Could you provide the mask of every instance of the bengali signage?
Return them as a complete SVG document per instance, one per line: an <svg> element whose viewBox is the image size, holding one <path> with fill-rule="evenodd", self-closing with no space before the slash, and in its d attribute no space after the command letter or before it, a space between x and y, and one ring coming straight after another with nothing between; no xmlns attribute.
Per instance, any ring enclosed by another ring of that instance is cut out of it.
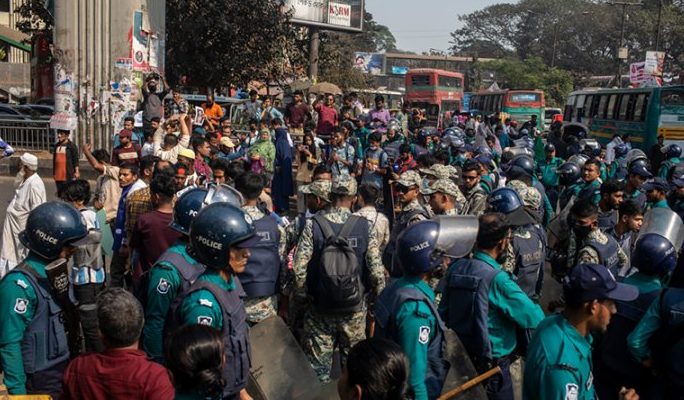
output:
<svg viewBox="0 0 684 400"><path fill-rule="evenodd" d="M334 1L326 0L284 0L284 6L286 10L291 10L292 14L291 21L298 24L319 26L325 29L335 30L358 31L362 31L364 0L338 0Z"/></svg>
<svg viewBox="0 0 684 400"><path fill-rule="evenodd" d="M644 69L645 74L656 76L662 76L663 72L665 56L665 52L653 51L647 51L646 54Z"/></svg>

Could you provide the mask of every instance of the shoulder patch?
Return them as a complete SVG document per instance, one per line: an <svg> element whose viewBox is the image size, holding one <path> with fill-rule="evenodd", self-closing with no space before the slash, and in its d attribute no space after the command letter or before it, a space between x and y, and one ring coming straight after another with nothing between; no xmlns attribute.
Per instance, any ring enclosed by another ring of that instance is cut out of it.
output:
<svg viewBox="0 0 684 400"><path fill-rule="evenodd" d="M15 304L14 309L15 313L20 314L25 314L27 310L29 301L27 299L21 298L17 298Z"/></svg>
<svg viewBox="0 0 684 400"><path fill-rule="evenodd" d="M565 386L565 395L564 399L567 400L577 400L579 395L579 388L577 384L571 383L567 383Z"/></svg>
<svg viewBox="0 0 684 400"><path fill-rule="evenodd" d="M206 316L198 316L197 319L197 323L201 325L211 326L213 320L212 317Z"/></svg>
<svg viewBox="0 0 684 400"><path fill-rule="evenodd" d="M427 344L429 340L429 336L431 330L429 326L420 326L419 331L419 337L418 339L419 343L423 344Z"/></svg>
<svg viewBox="0 0 684 400"><path fill-rule="evenodd" d="M160 278L159 282L156 289L159 294L165 295L168 293L170 286L169 282L165 279L164 278Z"/></svg>
<svg viewBox="0 0 684 400"><path fill-rule="evenodd" d="M199 299L199 303L200 305L209 307L213 307L213 302L207 299Z"/></svg>
<svg viewBox="0 0 684 400"><path fill-rule="evenodd" d="M25 289L29 286L28 285L25 281L21 279L17 279L16 284L22 288Z"/></svg>

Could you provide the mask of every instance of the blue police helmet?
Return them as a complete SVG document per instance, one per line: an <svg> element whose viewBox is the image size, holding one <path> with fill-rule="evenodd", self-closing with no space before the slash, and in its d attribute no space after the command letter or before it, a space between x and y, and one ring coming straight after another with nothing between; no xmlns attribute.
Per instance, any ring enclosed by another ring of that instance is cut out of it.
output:
<svg viewBox="0 0 684 400"><path fill-rule="evenodd" d="M632 253L631 264L644 274L661 276L670 273L675 269L677 262L677 252L672 243L663 236L653 233L648 233L639 238Z"/></svg>
<svg viewBox="0 0 684 400"><path fill-rule="evenodd" d="M85 243L79 242L88 237L88 230L81 214L78 210L69 204L62 202L52 201L41 204L29 213L25 230L18 235L22 244L33 252L46 259L50 260L58 258L62 248L66 245L78 246Z"/></svg>
<svg viewBox="0 0 684 400"><path fill-rule="evenodd" d="M194 257L208 267L216 269L226 269L229 265L230 254L229 249L233 246L250 247L260 240L253 226L251 218L238 208L226 202L219 202L207 206L200 210L196 217L192 221L189 234L191 249Z"/></svg>
<svg viewBox="0 0 684 400"><path fill-rule="evenodd" d="M667 158L671 158L680 157L682 152L682 148L679 145L675 144L671 144L667 146L666 152L666 156Z"/></svg>
<svg viewBox="0 0 684 400"><path fill-rule="evenodd" d="M581 171L578 165L574 163L570 162L566 162L557 168L557 173L559 177L559 183L564 186L568 186L574 184L579 179L581 175Z"/></svg>
<svg viewBox="0 0 684 400"><path fill-rule="evenodd" d="M178 197L174 206L173 220L169 227L185 235L188 235L190 227L192 221L204 204L205 199L208 193L208 190L203 188L190 188L182 192Z"/></svg>
<svg viewBox="0 0 684 400"><path fill-rule="evenodd" d="M503 187L492 191L488 197L488 205L491 210L505 214L508 214L520 209L524 206L523 201L515 190L507 187Z"/></svg>
<svg viewBox="0 0 684 400"><path fill-rule="evenodd" d="M525 155L518 155L511 160L505 172L507 177L511 179L515 179L518 177L523 176L532 177L535 172L535 166L534 161L531 156Z"/></svg>
<svg viewBox="0 0 684 400"><path fill-rule="evenodd" d="M621 157L625 156L628 152L629 151L629 147L625 143L621 143L617 145L616 145L614 149L615 155L617 157Z"/></svg>

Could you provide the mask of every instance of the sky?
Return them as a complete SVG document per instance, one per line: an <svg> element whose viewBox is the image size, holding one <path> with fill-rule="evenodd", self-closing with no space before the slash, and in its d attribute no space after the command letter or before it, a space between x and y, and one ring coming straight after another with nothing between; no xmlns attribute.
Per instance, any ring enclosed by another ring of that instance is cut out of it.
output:
<svg viewBox="0 0 684 400"><path fill-rule="evenodd" d="M431 49L445 51L450 47L450 33L459 27L458 15L470 13L496 3L514 3L518 0L365 0L365 7L368 12L372 13L374 20L383 25L387 25L397 40L397 48L420 53Z"/></svg>

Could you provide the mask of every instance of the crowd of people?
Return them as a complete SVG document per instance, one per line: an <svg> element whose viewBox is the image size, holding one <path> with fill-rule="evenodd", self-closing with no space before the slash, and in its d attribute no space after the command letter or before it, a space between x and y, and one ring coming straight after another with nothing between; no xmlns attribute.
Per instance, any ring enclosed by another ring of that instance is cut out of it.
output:
<svg viewBox="0 0 684 400"><path fill-rule="evenodd" d="M250 328L274 317L285 321L321 382L336 380L340 399L437 399L450 369L445 348L449 328L457 334L477 375L498 367L501 371L483 382L489 399L514 399L514 379L521 380L524 399L682 398L684 392L683 277L678 255L683 242L684 172L679 145L659 143L660 165L619 135L604 147L580 132L564 133L558 120L547 135L533 117L521 123L499 116L455 116L444 130L433 128L409 105L391 114L380 95L369 113L349 94L338 109L334 95L322 96L309 106L300 91L282 113L254 92L242 111L250 117L250 132L233 132L231 122L208 96L203 127L192 127L187 103L176 90L163 108L164 92L157 91L158 76L146 81L141 137L135 134L135 119L127 118L111 153L85 144L81 151L98 176L94 189L79 175L79 152L66 130L58 132L53 165L59 201L47 201L35 155L23 153L14 197L7 210L0 256L0 365L9 394L48 393L56 398L251 399L246 387L250 373ZM112 234L111 259L104 256L104 233ZM563 288L557 294L543 291L553 279ZM518 378L511 367L523 359L525 372ZM337 358L342 368L339 377L333 367Z"/></svg>

